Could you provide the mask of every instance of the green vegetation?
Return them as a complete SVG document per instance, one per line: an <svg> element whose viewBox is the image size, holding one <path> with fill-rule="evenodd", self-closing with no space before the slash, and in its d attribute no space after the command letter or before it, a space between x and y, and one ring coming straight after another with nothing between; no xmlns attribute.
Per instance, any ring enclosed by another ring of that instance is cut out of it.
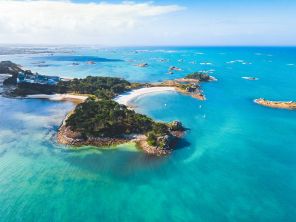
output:
<svg viewBox="0 0 296 222"><path fill-rule="evenodd" d="M182 124L176 121L170 124L156 122L144 115L139 114L123 105L111 100L116 96L129 90L143 86L143 84L137 83L131 83L121 78L107 77L93 77L89 76L83 79L75 79L68 81L60 81L55 85L25 82L17 83L18 72L27 72L32 75L31 71L24 71L17 65L11 62L0 62L0 72L5 73L12 74L12 77L7 80L9 84L18 85L12 94L16 96L24 96L30 94L42 94L65 93L90 94L89 98L83 103L77 105L74 112L66 121L66 126L75 132L79 132L85 139L92 137L101 137L118 138L133 134L143 134L147 136L147 141L149 145L160 148L166 148L170 147L170 143L173 136L171 131L183 130Z"/></svg>
<svg viewBox="0 0 296 222"><path fill-rule="evenodd" d="M206 82L211 80L211 77L207 74L200 72L194 72L196 73L189 74L186 76L184 77L187 79L194 79L198 80L202 82Z"/></svg>
<svg viewBox="0 0 296 222"><path fill-rule="evenodd" d="M186 88L192 85L190 84L179 84L178 87L183 90L184 90L188 89Z"/></svg>
<svg viewBox="0 0 296 222"><path fill-rule="evenodd" d="M20 95L22 96L30 94L37 94L41 93L45 94L62 93L72 93L87 94L96 95L98 98L111 99L121 93L128 91L128 90L142 86L142 84L136 83L131 83L125 80L120 78L110 77L95 77L89 76L85 78L81 79L75 79L68 81L61 81L56 85L41 84L37 83L32 83L24 82L17 84L17 79L20 72L27 74L34 75L30 70L25 71L18 65L10 61L2 61L0 64L0 73L11 74L12 76L5 80L3 84L10 85L16 85L18 86L13 93L15 95Z"/></svg>
<svg viewBox="0 0 296 222"><path fill-rule="evenodd" d="M39 84L33 83L35 84L23 82L17 85L17 86L12 93L13 95L18 96L23 96L37 94L52 94L57 92L56 86L54 85L49 85Z"/></svg>
<svg viewBox="0 0 296 222"><path fill-rule="evenodd" d="M66 126L69 126L71 130L81 133L84 137L119 137L130 134L147 134L149 144L160 147L165 146L156 139L160 136L166 136L169 132L169 126L164 123L155 122L150 118L144 115L139 114L132 110L129 110L126 106L118 104L117 102L111 100L101 99L91 96L83 103L78 105L73 113L66 121Z"/></svg>
<svg viewBox="0 0 296 222"><path fill-rule="evenodd" d="M65 93L72 92L70 93L89 94L96 95L97 97L106 99L110 99L114 97L119 94L129 90L135 87L135 84L132 84L124 79L112 77L95 77L89 76L83 79L74 79L70 81L61 81L58 83L56 91L60 93Z"/></svg>
<svg viewBox="0 0 296 222"><path fill-rule="evenodd" d="M131 83L125 80L120 78L108 77L93 77L89 76L83 79L75 79L68 81L60 81L57 85L53 85L30 83L20 83L13 93L16 95L20 95L22 96L30 94L43 94L66 93L89 94L97 96L98 98L107 99L111 99L120 94L130 90L131 89L136 88L142 85L139 83Z"/></svg>

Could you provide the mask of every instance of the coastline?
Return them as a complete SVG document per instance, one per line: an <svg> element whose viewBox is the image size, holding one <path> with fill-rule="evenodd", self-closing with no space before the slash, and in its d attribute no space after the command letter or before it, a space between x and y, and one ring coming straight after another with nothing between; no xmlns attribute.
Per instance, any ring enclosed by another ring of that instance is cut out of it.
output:
<svg viewBox="0 0 296 222"><path fill-rule="evenodd" d="M24 98L33 99L47 99L53 101L68 101L78 104L83 102L89 97L85 95L71 94L54 94L50 95L46 94L37 94L35 95L28 95Z"/></svg>
<svg viewBox="0 0 296 222"><path fill-rule="evenodd" d="M155 93L172 92L178 92L187 95L191 96L199 100L206 100L205 96L203 95L201 90L200 89L195 93L190 93L183 89L179 87L179 86L169 82L165 82L163 86L161 84L159 85L135 89L119 95L112 99L120 104L128 106L128 107L132 107L132 101L143 95ZM68 93L64 94L38 94L28 95L23 98L34 99L47 99L53 101L69 101L74 103L77 104L84 102L88 97L88 95L71 94Z"/></svg>
<svg viewBox="0 0 296 222"><path fill-rule="evenodd" d="M54 101L69 101L77 105L76 108L67 114L60 126L57 135L57 139L58 143L76 147L89 145L99 147L114 146L129 142L133 142L142 150L148 154L159 156L170 154L175 144L176 139L182 137L185 130L180 122L174 121L168 124L156 122L144 115L137 114L134 111L128 110L128 106L132 101L140 96L152 93L173 92L179 92L203 100L198 80L194 80L190 79L186 81L174 81L148 84L132 83L122 79L109 77L93 77L89 76L84 79L78 79L69 83L66 81L60 84L61 79L56 80L56 77L40 76L29 71L20 70L17 75L9 84L16 86L13 96L20 98L35 99L44 99ZM127 123L121 121L122 130L115 130L109 125L113 123L114 115L119 117L118 122L127 117ZM96 122L102 122L106 127L101 130L109 130L109 134L99 131L95 131L98 127ZM89 116L94 116L94 109L102 113L104 117L100 116L87 122ZM86 127L79 128L75 127L76 122L91 125L93 130ZM12 66L15 64L11 62L5 66ZM66 123L68 119L71 124ZM105 122L104 116L108 119ZM137 121L134 124L133 120ZM122 104L126 106L117 105Z"/></svg>
<svg viewBox="0 0 296 222"><path fill-rule="evenodd" d="M171 92L178 92L185 95L191 96L196 99L203 101L207 99L206 98L205 96L202 92L202 90L197 88L195 92L191 93L180 87L182 85L175 80L171 80L159 84L155 84L155 86L151 85L148 87L141 88L139 89L135 89L120 95L119 95L113 99L120 104L125 105L129 107L132 107L132 101L143 95L154 93ZM189 79L188 82L195 83L199 83L199 81L197 80L193 80Z"/></svg>
<svg viewBox="0 0 296 222"><path fill-rule="evenodd" d="M175 92L177 91L175 87L159 86L155 86L157 87L151 87L143 88L132 90L126 93L120 95L115 98L114 101L118 102L120 104L127 105L125 106L130 106L132 101L141 96L144 95L152 93L171 92Z"/></svg>
<svg viewBox="0 0 296 222"><path fill-rule="evenodd" d="M115 147L122 144L128 143L132 143L140 150L149 155L158 156L163 156L171 154L173 149L176 145L177 140L183 137L185 132L184 128L180 129L171 131L171 135L173 136L172 144L170 148L162 148L155 146L149 145L147 140L147 136L143 134L126 134L119 137L98 137L84 136L79 132L74 131L68 126L66 126L66 122L69 117L74 114L75 110L73 110L67 114L61 124L56 135L57 142L60 144L73 147L93 146L99 149L103 147Z"/></svg>
<svg viewBox="0 0 296 222"><path fill-rule="evenodd" d="M141 134L137 134L125 135L122 137L113 137L115 138L107 137L91 137L83 138L81 134L77 132L72 131L70 128L65 125L65 120L72 114L68 114L58 130L56 138L58 143L68 146L74 147L93 146L99 149L103 147L112 147L131 142L135 144L138 149L149 155L158 156L163 156L171 154L173 147L170 149L166 149L152 146L148 144L147 140L147 136ZM175 140L177 140L183 136L184 132L180 131L176 131L172 134L175 136ZM175 147L175 141L173 145Z"/></svg>

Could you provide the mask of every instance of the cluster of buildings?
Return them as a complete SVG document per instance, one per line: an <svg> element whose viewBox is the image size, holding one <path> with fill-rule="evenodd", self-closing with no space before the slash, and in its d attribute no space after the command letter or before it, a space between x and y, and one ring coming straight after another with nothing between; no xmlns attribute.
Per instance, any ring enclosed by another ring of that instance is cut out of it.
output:
<svg viewBox="0 0 296 222"><path fill-rule="evenodd" d="M31 83L35 84L52 85L57 85L60 80L61 82L61 78L57 76L51 76L41 75L37 73L35 74L34 74L30 72L26 71L24 72L19 72L18 75L17 79L17 83Z"/></svg>

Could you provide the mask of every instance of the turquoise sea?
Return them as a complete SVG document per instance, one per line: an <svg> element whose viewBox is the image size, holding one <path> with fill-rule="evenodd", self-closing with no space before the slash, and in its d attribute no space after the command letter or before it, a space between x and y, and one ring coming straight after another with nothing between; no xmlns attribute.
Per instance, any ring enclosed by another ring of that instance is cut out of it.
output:
<svg viewBox="0 0 296 222"><path fill-rule="evenodd" d="M1 53L0 60L10 60L32 70L44 74L68 77L84 77L88 75L122 77L131 81L152 82L181 77L194 71L207 70L219 81L202 85L208 101L199 101L190 97L170 92L147 95L140 97L134 101L137 111L148 115L160 121L180 120L189 129L174 154L163 158L150 157L138 151L133 144L122 145L116 149L100 150L90 147L79 150L69 149L56 144L54 136L63 118L74 106L71 102L56 102L33 99L13 99L0 96L0 221L160 221L295 221L296 215L296 111L270 109L253 104L253 99L261 97L272 100L296 100L296 48L240 47L164 47L112 48L86 47L45 47L31 50L25 54ZM167 74L169 66L179 66L184 71ZM250 81L240 78L246 76L257 76L259 81ZM140 63L149 63L149 67L143 69L134 65ZM88 60L96 61L94 65L85 64ZM44 49L52 52L40 53ZM80 65L71 65L74 61Z"/></svg>

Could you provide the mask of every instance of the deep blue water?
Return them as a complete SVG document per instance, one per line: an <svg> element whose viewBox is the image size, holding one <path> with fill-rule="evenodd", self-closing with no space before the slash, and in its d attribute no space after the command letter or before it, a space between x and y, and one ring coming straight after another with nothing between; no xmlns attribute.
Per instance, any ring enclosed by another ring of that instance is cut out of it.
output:
<svg viewBox="0 0 296 222"><path fill-rule="evenodd" d="M207 70L219 81L202 85L208 101L201 101L176 93L153 94L140 97L134 102L138 111L161 121L181 120L189 130L176 151L170 156L163 158L152 158L136 150L132 144L123 145L116 149L106 150L98 150L90 147L80 150L71 150L55 143L54 136L59 125L66 113L75 107L71 103L0 98L0 221L195 221L294 221L296 217L296 112L292 111L271 109L254 104L253 99L261 97L273 100L296 100L296 48L214 48L179 48L175 47L149 48L114 48L110 49L88 48L72 48L70 53L57 53L52 56L48 54L16 55L1 55L0 60L11 60L40 73L72 77L82 77L90 75L116 76L125 78L131 81L152 82L181 77L194 71ZM167 74L169 66L179 66L184 71ZM244 76L257 76L259 81L248 81L240 78ZM148 63L150 67L140 68L135 65L143 62ZM95 58L101 58L91 65L85 63ZM36 64L41 61L45 61L46 67L40 67ZM71 62L80 62L76 67Z"/></svg>

